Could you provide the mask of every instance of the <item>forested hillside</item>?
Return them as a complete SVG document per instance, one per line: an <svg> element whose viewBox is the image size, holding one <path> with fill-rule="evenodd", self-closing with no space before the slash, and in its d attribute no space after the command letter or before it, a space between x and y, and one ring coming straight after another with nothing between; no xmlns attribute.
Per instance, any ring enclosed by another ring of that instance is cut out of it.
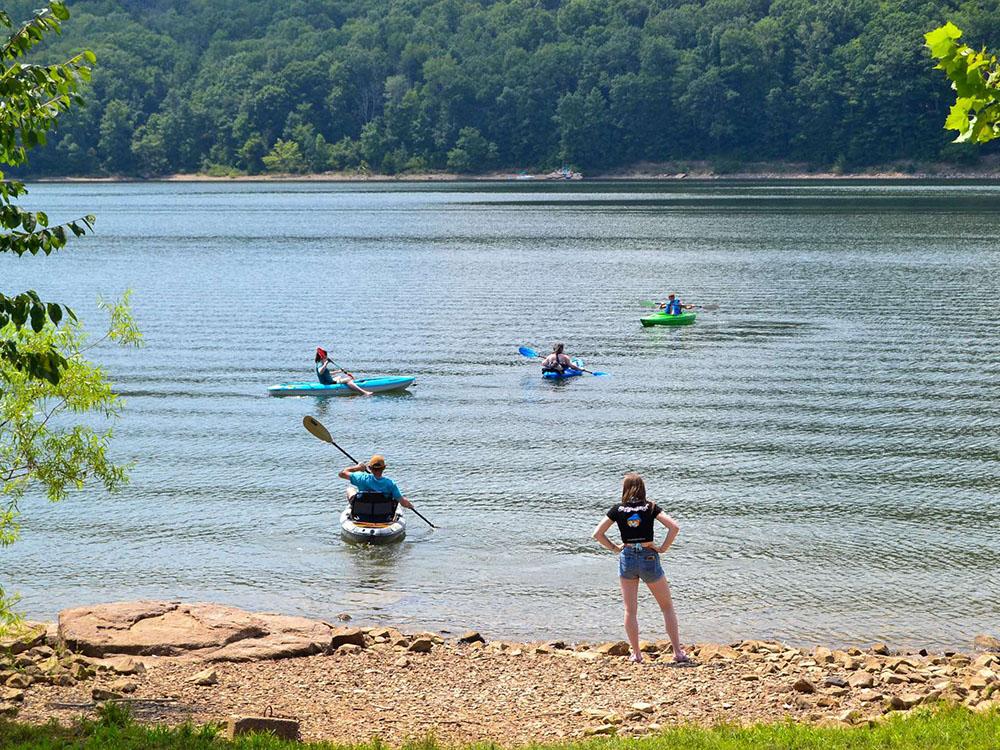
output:
<svg viewBox="0 0 1000 750"><path fill-rule="evenodd" d="M954 3L906 0L301 0L79 0L62 38L43 45L36 59L55 59L86 47L99 57L86 108L67 117L55 138L31 158L30 174L155 176L174 172L363 170L388 173L444 169L466 172L570 165L591 172L647 161L705 159L725 164L743 160L790 160L848 169L903 159L967 158L942 128L951 94L923 48L922 34L948 18L962 26L969 40L1000 43L1000 1ZM27 17L33 2L8 3L12 17Z"/></svg>

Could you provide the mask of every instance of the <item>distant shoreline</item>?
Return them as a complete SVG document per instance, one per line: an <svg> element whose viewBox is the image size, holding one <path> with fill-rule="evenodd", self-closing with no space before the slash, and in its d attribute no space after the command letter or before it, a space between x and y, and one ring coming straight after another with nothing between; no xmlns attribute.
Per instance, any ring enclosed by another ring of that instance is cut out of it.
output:
<svg viewBox="0 0 1000 750"><path fill-rule="evenodd" d="M813 171L807 165L771 163L748 164L734 170L716 171L707 163L674 163L637 165L627 169L583 174L583 182L631 181L658 182L747 180L751 181L804 181L895 180L899 181L922 180L960 181L965 180L1000 180L1000 161L984 159L978 169L964 169L948 164L930 164L915 166L888 165L855 172ZM74 176L19 178L34 183L262 182L400 183L457 182L554 183L580 182L582 180L554 178L551 173L526 174L509 171L497 171L479 174L465 174L445 172L428 172L396 175L332 171L320 173L299 174L217 175L202 173L180 173L151 178L112 176L91 177Z"/></svg>

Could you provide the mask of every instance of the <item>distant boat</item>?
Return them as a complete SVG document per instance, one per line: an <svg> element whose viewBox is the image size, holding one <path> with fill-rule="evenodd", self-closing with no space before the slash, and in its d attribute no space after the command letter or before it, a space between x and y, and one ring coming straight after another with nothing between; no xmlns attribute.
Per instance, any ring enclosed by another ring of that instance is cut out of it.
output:
<svg viewBox="0 0 1000 750"><path fill-rule="evenodd" d="M581 172L576 172L565 166L560 169L554 170L545 176L545 179L550 180L582 180L583 176Z"/></svg>
<svg viewBox="0 0 1000 750"><path fill-rule="evenodd" d="M536 178L532 175L522 171L513 177L514 180L532 180Z"/></svg>

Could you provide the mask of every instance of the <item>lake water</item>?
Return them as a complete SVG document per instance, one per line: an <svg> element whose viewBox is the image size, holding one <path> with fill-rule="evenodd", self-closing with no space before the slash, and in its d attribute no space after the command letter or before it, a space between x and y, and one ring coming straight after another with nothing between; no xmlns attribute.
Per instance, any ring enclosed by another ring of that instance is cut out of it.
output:
<svg viewBox="0 0 1000 750"><path fill-rule="evenodd" d="M87 184L34 186L28 203L61 220L96 213L97 233L50 259L0 257L3 290L31 289L69 304L97 331L96 297L131 290L148 346L142 351L97 350L128 404L113 445L117 459L135 462L131 487L116 497L86 490L53 507L36 498L25 503L23 539L0 553L0 575L31 617L52 618L67 605L148 597L225 602L252 609L421 627L478 628L495 637L610 639L621 635L616 561L588 538L631 469L644 474L651 495L682 524L679 540L664 558L685 641L777 637L788 641L966 647L975 634L1000 628L1000 187L979 185L674 183L673 184ZM314 415L358 459L384 452L391 476L440 531L432 532L411 514L407 541L391 548L352 547L338 538L345 459L300 426L305 414ZM357 374L416 374L410 395L345 399L269 398L268 384L312 378L312 353L321 344ZM516 352L522 343L544 350L555 340L612 376L552 384ZM677 290L688 301L720 305L686 329L641 329L637 301ZM656 606L646 593L639 602L645 637L664 637Z"/></svg>

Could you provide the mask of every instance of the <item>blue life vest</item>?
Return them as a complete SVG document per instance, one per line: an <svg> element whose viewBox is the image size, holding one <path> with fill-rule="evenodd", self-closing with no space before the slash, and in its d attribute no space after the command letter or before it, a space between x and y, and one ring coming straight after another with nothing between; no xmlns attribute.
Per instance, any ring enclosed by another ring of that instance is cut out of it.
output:
<svg viewBox="0 0 1000 750"><path fill-rule="evenodd" d="M665 312L669 315L680 315L682 312L681 302L677 299L675 299L668 302Z"/></svg>

